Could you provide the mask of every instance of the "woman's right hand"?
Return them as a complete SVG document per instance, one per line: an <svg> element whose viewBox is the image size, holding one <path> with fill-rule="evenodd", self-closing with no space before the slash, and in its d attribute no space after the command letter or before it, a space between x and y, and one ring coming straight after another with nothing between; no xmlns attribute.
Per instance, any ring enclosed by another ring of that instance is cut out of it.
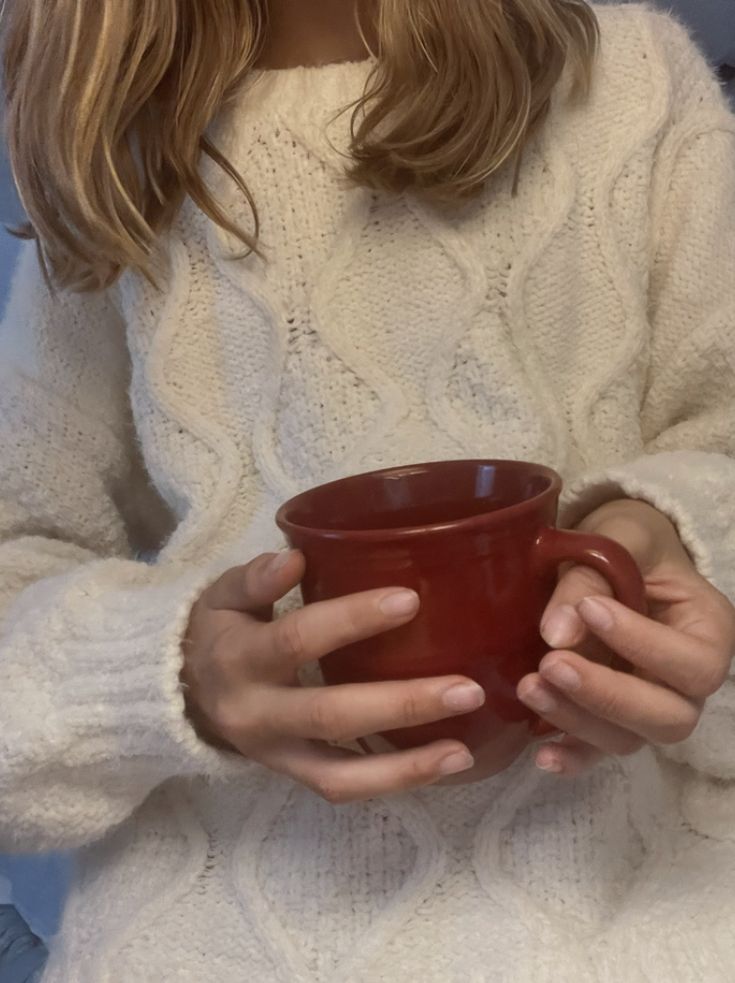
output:
<svg viewBox="0 0 735 983"><path fill-rule="evenodd" d="M246 566L230 569L202 595L193 608L185 643L182 675L188 714L203 740L243 755L304 784L332 803L350 802L424 786L472 767L473 759L465 744L445 739L416 749L364 755L327 743L346 743L384 731L430 722L472 711L485 701L481 687L462 676L306 688L299 684L298 668L346 645L398 627L410 621L420 608L416 593L400 588L374 590L306 606L273 621L273 604L297 585L304 574L304 558L299 552L263 555Z"/></svg>

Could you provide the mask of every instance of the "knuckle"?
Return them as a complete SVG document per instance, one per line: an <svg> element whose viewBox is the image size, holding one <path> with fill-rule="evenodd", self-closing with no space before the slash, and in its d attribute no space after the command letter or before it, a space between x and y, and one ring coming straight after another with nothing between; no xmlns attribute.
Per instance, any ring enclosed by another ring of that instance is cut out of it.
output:
<svg viewBox="0 0 735 983"><path fill-rule="evenodd" d="M713 600L715 611L722 619L723 624L728 630L735 643L735 607L724 593L709 585L713 593Z"/></svg>
<svg viewBox="0 0 735 983"><path fill-rule="evenodd" d="M625 715L622 696L612 691L601 693L596 703L597 711L602 717L612 721L624 719Z"/></svg>
<svg viewBox="0 0 735 983"><path fill-rule="evenodd" d="M728 598L710 584L706 584L710 602L709 619L710 623L717 626L717 637L721 639L719 647L724 651L729 665L735 655L735 608Z"/></svg>
<svg viewBox="0 0 735 983"><path fill-rule="evenodd" d="M296 611L283 617L275 623L276 641L279 652L290 661L300 663L305 659L306 647L301 624L300 612Z"/></svg>
<svg viewBox="0 0 735 983"><path fill-rule="evenodd" d="M241 712L230 700L220 700L215 705L212 715L212 719L218 732L227 739L240 742L246 739L246 732L247 728Z"/></svg>
<svg viewBox="0 0 735 983"><path fill-rule="evenodd" d="M222 591L223 587L227 583L228 573L224 573L216 580L203 590L198 599L195 606L195 611L199 608L207 608L216 602L217 595Z"/></svg>
<svg viewBox="0 0 735 983"><path fill-rule="evenodd" d="M318 691L312 696L306 715L307 726L309 734L316 738L338 741L345 740L349 737L347 723L343 720L330 701L326 697L325 693Z"/></svg>
<svg viewBox="0 0 735 983"><path fill-rule="evenodd" d="M437 773L439 765L442 759L438 761L434 757L429 759L421 755L414 755L407 761L404 774L404 784L409 788L427 784L436 780Z"/></svg>
<svg viewBox="0 0 735 983"><path fill-rule="evenodd" d="M335 647L338 648L350 644L364 635L372 610L367 608L364 599L344 598L343 603L339 608L338 615L335 619L334 626L336 630Z"/></svg>
<svg viewBox="0 0 735 983"><path fill-rule="evenodd" d="M259 565L256 561L246 566L237 568L236 584L238 593L242 598L245 606L250 605L253 589L257 585Z"/></svg>
<svg viewBox="0 0 735 983"><path fill-rule="evenodd" d="M422 722L425 716L423 701L419 695L414 691L410 691L402 697L400 711L400 718L403 723L409 725Z"/></svg>
<svg viewBox="0 0 735 983"><path fill-rule="evenodd" d="M240 583L246 599L250 598L255 590L261 585L266 578L267 571L269 566L274 559L274 555L266 553L258 556L249 563L238 568L240 576Z"/></svg>
<svg viewBox="0 0 735 983"><path fill-rule="evenodd" d="M241 683L244 673L244 659L241 647L228 642L226 635L221 638L219 634L207 647L202 663L201 673L206 684L212 688L232 689Z"/></svg>
<svg viewBox="0 0 735 983"><path fill-rule="evenodd" d="M217 626L212 637L209 648L209 659L217 667L227 670L232 668L240 662L240 642L238 626L234 622L228 621Z"/></svg>
<svg viewBox="0 0 735 983"><path fill-rule="evenodd" d="M606 579L599 573L590 567L582 566L573 566L568 574L565 585L570 595L582 597L594 594L606 595L612 592Z"/></svg>
<svg viewBox="0 0 735 983"><path fill-rule="evenodd" d="M325 801L333 805L342 805L347 804L354 800L354 796L350 795L346 786L329 776L322 776L315 781L312 787L316 794Z"/></svg>
<svg viewBox="0 0 735 983"><path fill-rule="evenodd" d="M229 600L234 596L239 596L245 588L248 568L247 566L236 566L225 571L204 593L204 597L215 606L224 601Z"/></svg>
<svg viewBox="0 0 735 983"><path fill-rule="evenodd" d="M241 749L252 749L266 741L270 733L267 723L259 719L254 715L249 707L249 701L245 700L229 698L222 698L216 704L212 718L219 734L231 743L236 745Z"/></svg>
<svg viewBox="0 0 735 983"><path fill-rule="evenodd" d="M696 729L699 721L699 713L692 708L692 711L683 716L678 720L671 723L663 727L659 741L662 745L671 745L680 743L690 738Z"/></svg>
<svg viewBox="0 0 735 983"><path fill-rule="evenodd" d="M695 667L686 681L686 695L697 698L709 698L719 691L727 679L727 668L714 662L708 664L702 664Z"/></svg>

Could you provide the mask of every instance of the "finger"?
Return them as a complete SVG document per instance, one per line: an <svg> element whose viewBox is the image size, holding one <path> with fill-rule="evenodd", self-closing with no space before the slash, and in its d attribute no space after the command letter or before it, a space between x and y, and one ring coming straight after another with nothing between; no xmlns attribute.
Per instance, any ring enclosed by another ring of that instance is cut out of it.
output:
<svg viewBox="0 0 735 983"><path fill-rule="evenodd" d="M657 683L595 664L572 652L554 652L544 657L539 668L539 676L549 691L547 695L561 702L564 697L580 708L599 718L632 732L647 741L657 744L673 744L687 739L695 729L701 713L701 704ZM543 712L544 717L564 730L577 731L557 723L558 711Z"/></svg>
<svg viewBox="0 0 735 983"><path fill-rule="evenodd" d="M601 750L566 734L561 740L552 744L545 744L538 751L536 755L536 766L542 770L553 773L565 778L575 778L596 766L606 756Z"/></svg>
<svg viewBox="0 0 735 983"><path fill-rule="evenodd" d="M584 640L587 634L587 629L577 610L577 606L582 599L591 594L611 594L612 590L603 576L592 568L581 566L572 566L562 575L541 620L541 635L551 649L577 648Z"/></svg>
<svg viewBox="0 0 735 983"><path fill-rule="evenodd" d="M635 666L681 693L696 700L703 700L714 694L724 683L729 672L732 644L731 629L724 615L719 619L713 606L707 629L708 637L697 637L643 616L606 597L587 597L579 604L578 610L584 622L606 645Z"/></svg>
<svg viewBox="0 0 735 983"><path fill-rule="evenodd" d="M229 610L252 613L269 607L291 590L301 581L304 573L304 556L296 550L274 554L263 554L248 564L230 569L203 593L203 599L211 610Z"/></svg>
<svg viewBox="0 0 735 983"><path fill-rule="evenodd" d="M368 683L309 688L261 688L258 693L257 728L267 738L269 733L283 736L345 742L398 728L409 727L463 714L478 709L485 701L485 693L479 685L466 677L456 676L407 681Z"/></svg>
<svg viewBox="0 0 735 983"><path fill-rule="evenodd" d="M287 775L310 788L327 801L336 804L361 801L418 788L432 784L442 778L468 770L474 763L473 757L462 743L451 741L441 741L416 749L382 754L360 755L347 750L309 742L286 742L259 754L257 760L273 770Z"/></svg>
<svg viewBox="0 0 735 983"><path fill-rule="evenodd" d="M589 745L606 754L625 756L636 753L645 743L644 738L621 725L607 720L576 704L553 687L548 685L537 673L524 678L518 688L518 695L520 700L554 726L579 741Z"/></svg>
<svg viewBox="0 0 735 983"><path fill-rule="evenodd" d="M288 614L269 625L263 625L259 649L267 661L275 665L286 663L289 669L297 668L351 643L369 638L409 622L417 613L420 603L418 595L412 590L390 588L374 590L308 605Z"/></svg>

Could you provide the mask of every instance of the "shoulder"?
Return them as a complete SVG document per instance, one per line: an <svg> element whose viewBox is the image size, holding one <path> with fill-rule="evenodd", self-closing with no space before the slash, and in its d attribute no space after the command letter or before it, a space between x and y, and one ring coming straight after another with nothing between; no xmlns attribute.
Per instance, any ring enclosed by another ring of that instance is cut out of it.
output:
<svg viewBox="0 0 735 983"><path fill-rule="evenodd" d="M70 398L80 407L90 393L98 394L101 407L112 406L114 393L119 392L121 401L125 401L130 371L130 355L124 321L119 313L116 287L93 293L76 293L66 289L51 290L46 281L35 241L28 241L21 247L6 308L0 327L0 389L22 384L27 395L24 399L47 397L51 390ZM28 386L29 381L38 384L31 390Z"/></svg>
<svg viewBox="0 0 735 983"><path fill-rule="evenodd" d="M600 24L602 44L602 58L620 56L623 50L634 52L640 57L644 55L651 56L673 77L681 76L692 70L713 74L703 54L685 25L671 13L662 11L648 3L619 3L615 4L594 4L593 8Z"/></svg>
<svg viewBox="0 0 735 983"><path fill-rule="evenodd" d="M681 124L699 129L714 128L732 119L728 104L714 71L687 28L672 15L643 2L594 6L600 24L601 44L594 84L596 97L603 102L618 97L621 108L636 104L641 108L645 103L650 114L656 113L662 130Z"/></svg>

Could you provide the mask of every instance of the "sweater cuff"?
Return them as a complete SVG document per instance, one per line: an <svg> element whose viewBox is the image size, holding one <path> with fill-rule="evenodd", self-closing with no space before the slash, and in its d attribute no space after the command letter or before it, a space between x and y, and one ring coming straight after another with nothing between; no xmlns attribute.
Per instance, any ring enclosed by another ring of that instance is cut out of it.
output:
<svg viewBox="0 0 735 983"><path fill-rule="evenodd" d="M563 496L560 514L560 525L574 527L587 515L607 502L622 498L630 498L644 501L669 517L674 524L699 573L732 600L735 596L735 525L732 504L735 487L735 461L725 455L682 451L652 455L573 482ZM735 676L731 668L731 676L721 690L709 700L697 730L686 742L660 750L665 757L721 779L735 780Z"/></svg>
<svg viewBox="0 0 735 983"><path fill-rule="evenodd" d="M182 646L194 602L216 577L200 572L172 578L161 570L123 561L105 561L87 566L82 575L65 584L63 603L40 608L55 611L53 631L43 633L43 643L53 642L57 697L53 702L59 713L57 736L66 744L69 763L111 760L126 761L161 780L182 775L204 775L215 778L231 776L248 764L240 756L217 750L199 738L186 713L180 674L183 663Z"/></svg>
<svg viewBox="0 0 735 983"><path fill-rule="evenodd" d="M640 458L628 464L617 466L605 472L589 475L575 481L563 494L559 522L566 527L573 527L594 510L611 501L626 498L644 501L663 513L673 522L684 545L702 576L724 589L722 582L729 572L723 562L723 536L732 540L730 517L733 485L729 483L735 480L735 462L722 455L693 452L670 452Z"/></svg>

